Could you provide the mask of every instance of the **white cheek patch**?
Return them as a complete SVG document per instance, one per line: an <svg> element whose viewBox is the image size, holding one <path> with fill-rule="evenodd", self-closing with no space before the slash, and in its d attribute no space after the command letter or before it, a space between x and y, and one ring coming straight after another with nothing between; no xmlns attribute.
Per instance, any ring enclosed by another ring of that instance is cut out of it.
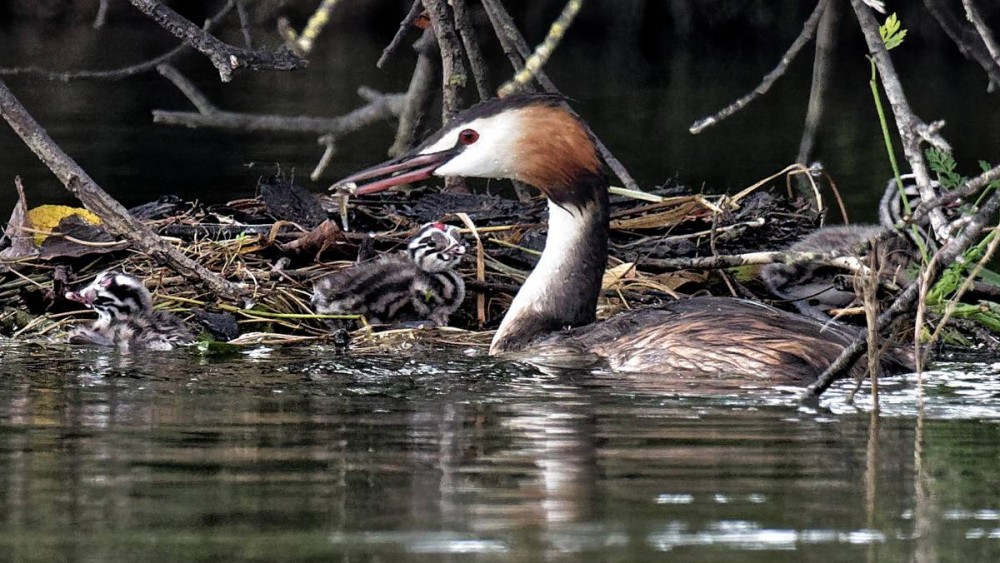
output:
<svg viewBox="0 0 1000 563"><path fill-rule="evenodd" d="M438 141L422 150L420 154L429 154L449 150L459 144L458 137L461 132L470 128L479 134L478 141L467 146L456 156L435 170L434 176L459 176L493 178L509 178L513 176L520 153L517 140L520 136L520 118L515 114L502 114L484 118L480 118L467 123L463 123L446 132Z"/></svg>

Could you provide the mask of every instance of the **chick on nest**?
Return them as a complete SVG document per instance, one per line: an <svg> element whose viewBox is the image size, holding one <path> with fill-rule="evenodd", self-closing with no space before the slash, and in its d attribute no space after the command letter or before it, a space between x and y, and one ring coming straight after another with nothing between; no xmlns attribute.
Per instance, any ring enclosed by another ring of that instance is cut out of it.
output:
<svg viewBox="0 0 1000 563"><path fill-rule="evenodd" d="M104 272L97 276L93 282L77 290L66 292L66 298L83 304L97 312L99 318L89 326L75 329L69 336L69 343L86 344L115 348L121 351L138 350L170 350L176 347L193 343L194 336L182 321L170 313L152 310L152 296L140 280L133 276L119 272Z"/></svg>
<svg viewBox="0 0 1000 563"><path fill-rule="evenodd" d="M312 303L318 314L362 314L372 324L429 320L439 326L447 326L450 315L462 305L465 293L464 280L454 269L467 251L458 228L440 223L429 223L422 226L408 244L406 255L386 256L333 273L317 281L314 287Z"/></svg>

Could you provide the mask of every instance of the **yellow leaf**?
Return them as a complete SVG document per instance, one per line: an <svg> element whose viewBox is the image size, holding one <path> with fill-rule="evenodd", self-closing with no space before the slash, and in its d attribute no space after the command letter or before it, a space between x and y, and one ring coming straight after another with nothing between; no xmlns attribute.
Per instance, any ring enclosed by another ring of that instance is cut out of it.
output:
<svg viewBox="0 0 1000 563"><path fill-rule="evenodd" d="M59 205L43 205L32 208L27 214L28 221L37 232L34 237L35 244L40 246L51 233L54 228L58 226L61 220L75 214L88 223L98 225L102 222L97 215L85 209Z"/></svg>

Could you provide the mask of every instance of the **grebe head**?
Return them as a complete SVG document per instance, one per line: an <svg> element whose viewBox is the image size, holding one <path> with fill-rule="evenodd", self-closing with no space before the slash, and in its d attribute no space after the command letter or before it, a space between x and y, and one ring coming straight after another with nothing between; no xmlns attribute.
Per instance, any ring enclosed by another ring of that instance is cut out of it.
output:
<svg viewBox="0 0 1000 563"><path fill-rule="evenodd" d="M356 187L355 194L375 193L397 185L421 180L433 176L456 176L511 179L521 181L539 189L551 200L561 206L582 205L593 199L594 183L605 182L595 145L585 124L570 110L561 96L545 94L524 94L485 101L462 112L420 146L404 156L369 168L336 183L334 187L356 184L361 181L382 178Z"/></svg>
<svg viewBox="0 0 1000 563"><path fill-rule="evenodd" d="M140 280L130 275L118 272L105 272L98 275L93 282L78 290L67 292L65 296L68 300L79 302L95 310L101 319L109 322L126 320L147 313L152 310L152 300L151 295Z"/></svg>
<svg viewBox="0 0 1000 563"><path fill-rule="evenodd" d="M424 224L408 245L408 253L411 259L421 270L432 273L450 270L457 266L467 251L458 228L438 222Z"/></svg>

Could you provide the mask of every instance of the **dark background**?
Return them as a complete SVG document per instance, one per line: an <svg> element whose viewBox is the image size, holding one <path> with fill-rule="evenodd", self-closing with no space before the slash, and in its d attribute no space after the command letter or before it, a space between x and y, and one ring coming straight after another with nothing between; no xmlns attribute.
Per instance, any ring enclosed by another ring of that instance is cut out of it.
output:
<svg viewBox="0 0 1000 563"><path fill-rule="evenodd" d="M546 69L598 134L644 187L673 178L697 190L736 191L790 164L796 158L809 91L814 44L809 44L770 92L732 118L694 137L686 131L694 120L714 112L754 88L780 58L816 5L794 1L589 1ZM169 193L213 202L252 195L257 178L279 166L311 190L322 191L336 178L384 158L395 130L387 121L344 139L324 179L314 184L307 177L323 151L312 134L247 133L153 125L152 109L191 110L189 102L156 72L118 81L52 81L32 75L2 77L53 137L105 188L129 206ZM360 84L388 92L405 90L415 57L405 47L383 72L373 66L409 7L409 0L342 0L303 72L241 74L225 85L204 58L194 53L176 63L221 109L261 113L338 116L364 103L355 93ZM97 1L8 1L0 2L0 67L39 66L58 70L109 69L137 63L169 50L177 42L123 0L113 0L105 27L92 29ZM943 119L963 172L974 175L978 158L1000 162L1000 93L988 94L985 73L961 56L920 2L907 2L899 15L910 35L893 56L914 110L926 121ZM872 204L890 173L868 84L870 70L865 47L848 2L840 2L834 85L829 94L815 158L823 162L859 219L873 218ZM0 187L0 216L13 205L13 176L23 176L32 205L74 201L8 128L0 131ZM298 28L318 2L262 1L249 3L257 45L278 46L275 18L287 15ZM538 43L562 8L563 1L505 2L531 43ZM483 16L477 29L490 59L494 86L511 74ZM219 2L171 2L196 23L218 10ZM242 42L233 16L218 34L233 44ZM982 5L996 30L999 9Z"/></svg>

